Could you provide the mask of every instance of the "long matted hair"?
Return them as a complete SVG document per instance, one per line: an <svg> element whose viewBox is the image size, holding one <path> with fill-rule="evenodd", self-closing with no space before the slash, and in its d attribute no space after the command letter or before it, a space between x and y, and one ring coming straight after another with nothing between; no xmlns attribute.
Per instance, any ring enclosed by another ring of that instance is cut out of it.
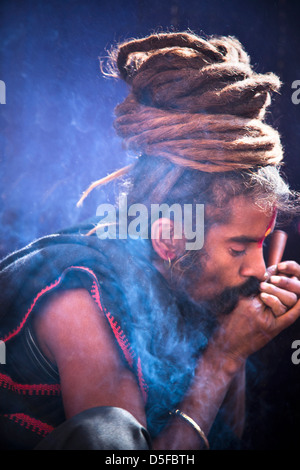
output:
<svg viewBox="0 0 300 470"><path fill-rule="evenodd" d="M245 193L265 210L276 207L281 214L295 211L297 197L290 189L280 174L283 156L283 151L278 131L265 122L266 111L271 102L271 93L279 91L281 83L278 77L272 73L260 74L252 70L249 57L238 40L232 37L211 37L204 39L190 32L154 34L142 39L135 39L120 44L111 50L106 68L107 75L123 79L129 85L129 93L125 100L116 107L114 126L118 135L123 139L126 149L135 156L134 163L94 183L83 195L79 204L93 187L127 174L126 187L129 204L137 202L146 204L168 202L198 202L224 209L231 197Z"/></svg>

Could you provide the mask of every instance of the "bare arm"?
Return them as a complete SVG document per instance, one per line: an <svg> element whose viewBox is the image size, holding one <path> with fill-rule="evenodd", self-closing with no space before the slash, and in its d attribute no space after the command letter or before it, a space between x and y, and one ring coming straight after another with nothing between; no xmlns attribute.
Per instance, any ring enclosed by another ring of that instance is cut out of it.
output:
<svg viewBox="0 0 300 470"><path fill-rule="evenodd" d="M48 302L35 318L35 328L41 348L51 361L56 364L59 370L62 394L66 417L69 418L87 409L97 406L113 406L123 408L130 412L142 425L146 425L143 402L134 375L124 364L121 359L112 333L105 318L100 314L97 306L87 291L83 289L78 289L59 293L50 298Z"/></svg>
<svg viewBox="0 0 300 470"><path fill-rule="evenodd" d="M192 417L207 435L231 385L243 368L246 360L249 356L263 347L274 337L297 320L300 315L300 301L294 295L296 291L300 292L300 284L296 277L295 269L293 283L283 278L282 283L285 287L289 286L289 291L282 289L281 293L273 288L273 298L269 301L277 311L282 311L278 304L286 305L291 304L283 310L287 313L282 313L278 316L259 299L242 299L236 309L229 315L225 317L216 334L212 339L202 357L199 361L194 382L180 406L181 411ZM154 444L157 449L199 449L203 443L193 429L175 418L157 440ZM293 264L289 265L289 273L291 274Z"/></svg>
<svg viewBox="0 0 300 470"><path fill-rule="evenodd" d="M63 292L50 300L36 320L36 329L40 343L44 351L58 366L61 378L62 392L66 414L69 417L93 406L118 406L130 412L142 425L146 426L145 412L140 392L134 376L122 363L114 339L105 319L100 316L97 306L86 290ZM270 308L257 299L247 299L240 302L236 310L225 318L198 364L194 382L179 408L194 419L207 435L231 385L243 368L248 356L262 347L282 330L293 323L300 315L300 305L299 301L282 316L275 317ZM196 432L175 416L153 444L154 449L199 449L203 445Z"/></svg>

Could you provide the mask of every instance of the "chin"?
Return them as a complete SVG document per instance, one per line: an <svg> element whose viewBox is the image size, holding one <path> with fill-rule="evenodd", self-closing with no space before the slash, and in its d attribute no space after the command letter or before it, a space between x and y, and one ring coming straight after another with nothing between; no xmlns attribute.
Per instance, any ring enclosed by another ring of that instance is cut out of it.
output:
<svg viewBox="0 0 300 470"><path fill-rule="evenodd" d="M210 301L214 300L217 296L221 295L224 290L224 286L223 288L216 289L216 286L210 287L205 288L201 285L201 289L196 292L195 296L192 296L194 301L198 302L205 301Z"/></svg>

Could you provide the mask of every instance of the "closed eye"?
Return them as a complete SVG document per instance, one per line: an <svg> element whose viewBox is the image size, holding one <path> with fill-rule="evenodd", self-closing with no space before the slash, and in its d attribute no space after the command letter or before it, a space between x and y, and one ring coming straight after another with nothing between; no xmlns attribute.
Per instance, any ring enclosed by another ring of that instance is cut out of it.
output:
<svg viewBox="0 0 300 470"><path fill-rule="evenodd" d="M232 248L230 248L229 251L231 255L231 256L235 257L242 256L246 254L246 249L240 250L235 250Z"/></svg>

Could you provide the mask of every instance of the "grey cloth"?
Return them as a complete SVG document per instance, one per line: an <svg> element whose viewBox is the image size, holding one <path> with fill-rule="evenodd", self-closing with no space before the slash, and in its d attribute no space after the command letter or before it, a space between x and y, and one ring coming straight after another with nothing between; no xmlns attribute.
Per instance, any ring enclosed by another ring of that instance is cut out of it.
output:
<svg viewBox="0 0 300 470"><path fill-rule="evenodd" d="M148 450L152 447L149 435L147 431L130 413L123 409L115 407L107 407L95 407L84 411L74 416L66 421L58 427L39 443L35 450Z"/></svg>

